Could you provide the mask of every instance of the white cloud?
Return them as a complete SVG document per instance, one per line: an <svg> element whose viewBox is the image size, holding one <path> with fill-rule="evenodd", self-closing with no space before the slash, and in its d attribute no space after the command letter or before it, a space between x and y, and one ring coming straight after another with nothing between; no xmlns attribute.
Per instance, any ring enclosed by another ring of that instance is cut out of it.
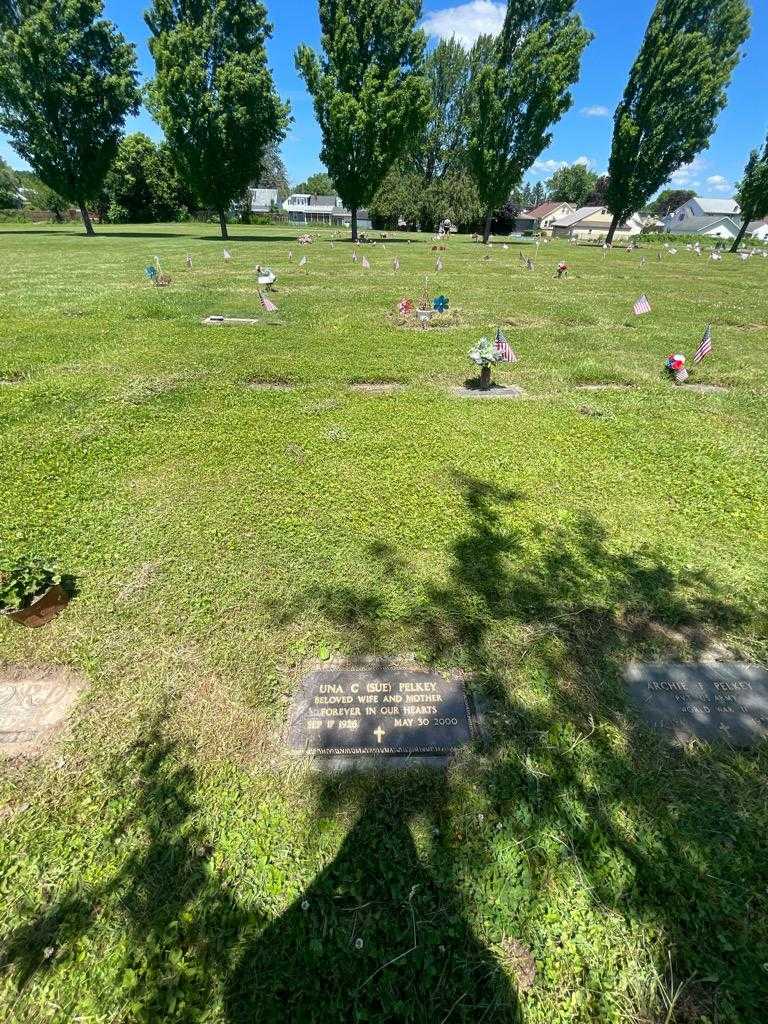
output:
<svg viewBox="0 0 768 1024"><path fill-rule="evenodd" d="M530 169L533 174L550 175L563 168L573 165L581 165L589 169L593 169L594 165L594 161L590 158L586 156L581 156L573 161L548 159L546 160L536 160Z"/></svg>
<svg viewBox="0 0 768 1024"><path fill-rule="evenodd" d="M608 107L601 105L592 105L581 109L580 112L583 116L600 118L603 117L610 117L611 113Z"/></svg>
<svg viewBox="0 0 768 1024"><path fill-rule="evenodd" d="M730 193L734 187L732 185L727 179L720 175L711 175L706 180L707 185L716 192L725 193Z"/></svg>
<svg viewBox="0 0 768 1024"><path fill-rule="evenodd" d="M695 187L699 187L701 183L699 179L701 174L708 166L708 160L697 156L692 162L677 169L670 177L669 182L674 186L678 188Z"/></svg>
<svg viewBox="0 0 768 1024"><path fill-rule="evenodd" d="M428 35L444 39L454 38L466 48L470 48L481 34L498 35L503 27L506 10L506 3L491 2L493 0L470 0L457 6L431 12L423 20L421 26Z"/></svg>

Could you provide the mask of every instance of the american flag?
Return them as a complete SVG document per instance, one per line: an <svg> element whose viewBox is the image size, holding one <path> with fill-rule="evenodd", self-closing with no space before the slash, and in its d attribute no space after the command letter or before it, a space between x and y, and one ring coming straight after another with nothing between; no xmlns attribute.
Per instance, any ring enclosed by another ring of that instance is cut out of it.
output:
<svg viewBox="0 0 768 1024"><path fill-rule="evenodd" d="M509 344L505 336L498 327L494 341L494 350L500 357L500 361L511 363L515 363L519 360L516 354Z"/></svg>
<svg viewBox="0 0 768 1024"><path fill-rule="evenodd" d="M357 257L357 252L353 249L352 256L352 260L353 262L357 262L358 256Z"/></svg>
<svg viewBox="0 0 768 1024"><path fill-rule="evenodd" d="M647 297L643 294L636 302L634 305L634 312L637 316L649 313L651 312L651 307Z"/></svg>
<svg viewBox="0 0 768 1024"><path fill-rule="evenodd" d="M277 308L275 304L271 302L269 298L260 291L259 292L259 297L261 304L263 308L266 312L271 313L277 312Z"/></svg>
<svg viewBox="0 0 768 1024"><path fill-rule="evenodd" d="M364 270L365 269L370 269L370 264L368 260L364 255L362 258L361 264Z"/></svg>
<svg viewBox="0 0 768 1024"><path fill-rule="evenodd" d="M673 371L673 376L676 383L681 384L686 382L689 378L689 374L685 367L681 367L680 369Z"/></svg>
<svg viewBox="0 0 768 1024"><path fill-rule="evenodd" d="M701 342L694 356L694 363L698 363L703 360L705 356L709 355L712 351L712 336L711 325L708 325Z"/></svg>
<svg viewBox="0 0 768 1024"><path fill-rule="evenodd" d="M307 258L305 254L304 256L302 256L299 262L299 267L305 267L307 263Z"/></svg>
<svg viewBox="0 0 768 1024"><path fill-rule="evenodd" d="M393 270L395 271L399 271L400 269L400 263L399 258L396 257L393 262Z"/></svg>
<svg viewBox="0 0 768 1024"><path fill-rule="evenodd" d="M223 257L225 261L228 261L232 259L231 254L227 249L223 249Z"/></svg>
<svg viewBox="0 0 768 1024"><path fill-rule="evenodd" d="M443 270L443 262L442 260L439 256L436 262L436 269L438 272Z"/></svg>

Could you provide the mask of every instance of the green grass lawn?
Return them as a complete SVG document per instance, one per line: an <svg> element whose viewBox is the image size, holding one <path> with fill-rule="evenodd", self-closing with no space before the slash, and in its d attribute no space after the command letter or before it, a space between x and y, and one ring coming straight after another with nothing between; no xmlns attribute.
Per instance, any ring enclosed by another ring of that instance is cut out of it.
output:
<svg viewBox="0 0 768 1024"><path fill-rule="evenodd" d="M365 248L371 271L351 262L352 247L322 234L304 251L287 228L234 227L228 264L213 225L104 227L89 241L73 227L0 230L0 563L37 553L77 577L79 596L41 631L0 623L0 662L73 665L90 681L67 737L36 763L6 763L0 770L0 1018L5 1022L305 1022L757 1024L768 1017L768 747L669 749L628 712L620 672L630 658L691 658L714 652L764 662L768 656L768 259L708 261L684 250L659 262L655 247L630 254L553 243L541 248L533 274L521 269L517 247L493 246L490 263L466 237L452 238L440 274L426 236ZM282 754L280 739L293 686L311 662L336 654L407 654L466 672L492 723L487 742L463 753L449 770L320 777ZM495 376L525 389L520 401L472 401L451 394L471 373L466 351L500 323L521 360ZM397 328L392 317L398 299L420 296L427 273L429 294L446 293L461 325L428 333ZM709 321L715 349L693 378L729 389L704 395L674 387L661 372L669 351L694 352ZM259 316L253 269L260 261L279 272L276 323L242 328L202 327L205 315ZM158 290L143 275L156 254L174 281ZM351 381L401 381L391 395L354 391ZM631 306L644 291L654 312L636 319ZM289 381L292 390L248 387L252 380ZM608 381L632 386L586 392L577 385ZM571 265L568 280L553 279L560 258Z"/></svg>

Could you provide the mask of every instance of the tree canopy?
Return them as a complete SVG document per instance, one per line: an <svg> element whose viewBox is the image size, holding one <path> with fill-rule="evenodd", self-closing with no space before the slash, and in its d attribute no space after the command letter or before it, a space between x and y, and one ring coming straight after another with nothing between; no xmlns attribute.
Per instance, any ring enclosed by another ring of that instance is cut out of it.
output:
<svg viewBox="0 0 768 1024"><path fill-rule="evenodd" d="M569 202L577 207L587 205L587 200L595 190L598 180L598 175L582 164L576 163L562 168L553 174L546 184L548 198L553 201Z"/></svg>
<svg viewBox="0 0 768 1024"><path fill-rule="evenodd" d="M271 33L264 6L257 0L202 0L189 4L176 0L154 0L145 18L152 35L149 46L155 62L155 76L148 88L148 107L162 128L176 162L187 183L204 204L218 213L223 237L227 237L226 214L233 200L243 195L270 146L283 139L288 121L288 108L278 99L268 65L265 44Z"/></svg>
<svg viewBox="0 0 768 1024"><path fill-rule="evenodd" d="M323 52L319 57L306 44L298 48L295 62L312 96L323 139L321 157L344 202L352 211L352 238L357 237L357 210L370 202L393 164L401 156L414 136L423 131L429 111L428 87L422 72L425 37L416 27L421 8L420 0L318 0Z"/></svg>
<svg viewBox="0 0 768 1024"><path fill-rule="evenodd" d="M93 234L87 207L97 196L117 150L126 115L139 109L135 50L108 20L101 19L102 7L100 0L41 0L12 27L5 30L0 55L0 130L7 133L15 150L25 159L44 183L80 207L87 233Z"/></svg>
<svg viewBox="0 0 768 1024"><path fill-rule="evenodd" d="M736 197L739 203L743 222L739 233L733 244L731 252L737 251L751 221L768 217L768 136L761 154L757 149L752 150L745 169L744 176L736 189Z"/></svg>
<svg viewBox="0 0 768 1024"><path fill-rule="evenodd" d="M308 177L304 182L295 186L292 191L298 193L304 193L314 195L336 195L334 184L330 176L327 172L318 172Z"/></svg>
<svg viewBox="0 0 768 1024"><path fill-rule="evenodd" d="M18 192L19 186L19 182L15 173L4 160L0 157L0 209L5 209L19 207L20 201Z"/></svg>
<svg viewBox="0 0 768 1024"><path fill-rule="evenodd" d="M740 48L749 35L749 11L744 0L658 0L614 118L614 130L609 172L611 180L607 195L608 205L614 216L608 241L621 221L643 206L676 169L691 161L709 142L717 116L726 104L726 89L740 56Z"/></svg>
<svg viewBox="0 0 768 1024"><path fill-rule="evenodd" d="M519 185L525 172L551 141L550 126L561 118L572 104L570 88L578 79L582 53L591 37L573 11L575 0L509 0L503 29L488 59L478 61L472 72L467 112L468 148L469 160L481 199L487 211L485 237L489 235L493 212L502 206L514 186Z"/></svg>
<svg viewBox="0 0 768 1024"><path fill-rule="evenodd" d="M106 177L100 202L105 218L114 223L134 223L160 221L174 221L185 215L195 202L193 196L183 183L176 169L167 143L156 144L145 133L133 133L121 140L115 159Z"/></svg>
<svg viewBox="0 0 768 1024"><path fill-rule="evenodd" d="M663 218L682 206L696 195L694 191L686 189L665 189L651 202L645 208L647 212L659 218Z"/></svg>

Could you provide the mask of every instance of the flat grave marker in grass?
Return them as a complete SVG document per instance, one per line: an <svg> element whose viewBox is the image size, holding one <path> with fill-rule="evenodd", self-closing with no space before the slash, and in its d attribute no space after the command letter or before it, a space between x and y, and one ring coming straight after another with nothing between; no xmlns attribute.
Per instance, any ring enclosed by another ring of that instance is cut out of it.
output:
<svg viewBox="0 0 768 1024"><path fill-rule="evenodd" d="M630 698L648 724L676 742L685 743L696 738L708 742L722 740L734 746L749 746L768 737L768 671L758 665L734 662L673 663L632 663L625 671L624 677L629 687Z"/></svg>
<svg viewBox="0 0 768 1024"><path fill-rule="evenodd" d="M505 385L494 382L487 389L483 389L475 382L452 388L452 393L458 397L476 399L514 399L524 397L524 391L519 387L512 385Z"/></svg>
<svg viewBox="0 0 768 1024"><path fill-rule="evenodd" d="M71 670L65 669L16 666L0 667L0 758L38 754L49 743L65 722L73 704L84 685L83 679Z"/></svg>
<svg viewBox="0 0 768 1024"><path fill-rule="evenodd" d="M443 760L472 739L475 725L461 675L457 673L444 674L411 664L405 666L387 659L361 659L327 664L312 670L301 682L292 704L287 734L287 748L290 753L323 759L354 758L390 758L429 757Z"/></svg>

